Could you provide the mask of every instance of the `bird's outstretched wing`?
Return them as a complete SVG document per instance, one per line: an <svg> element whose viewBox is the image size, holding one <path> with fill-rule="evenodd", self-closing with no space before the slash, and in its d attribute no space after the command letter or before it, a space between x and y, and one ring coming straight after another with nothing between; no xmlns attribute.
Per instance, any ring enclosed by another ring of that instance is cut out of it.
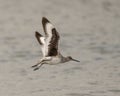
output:
<svg viewBox="0 0 120 96"><path fill-rule="evenodd" d="M43 17L42 20L43 27L45 34L45 48L44 46L45 50L45 55L48 56L56 56L58 53L58 42L60 37L58 33L55 28L47 18Z"/></svg>

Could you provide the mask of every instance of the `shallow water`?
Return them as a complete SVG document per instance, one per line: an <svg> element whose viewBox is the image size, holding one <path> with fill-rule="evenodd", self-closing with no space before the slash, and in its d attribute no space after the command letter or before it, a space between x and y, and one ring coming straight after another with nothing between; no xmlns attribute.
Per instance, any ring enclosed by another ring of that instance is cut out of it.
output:
<svg viewBox="0 0 120 96"><path fill-rule="evenodd" d="M62 96L120 96L120 41L120 8L120 0L101 0L97 1L93 0L75 0L68 2L68 0L49 0L19 0L0 0L0 36L0 72L0 96ZM39 45L33 33L37 30L43 34L42 30L41 19L45 15L56 27L61 36L60 45L60 49L63 55L70 55L77 59L81 61L80 63L73 62L69 62L64 64L49 66L51 65L45 65L39 70L34 72L31 68L42 56L41 50Z"/></svg>

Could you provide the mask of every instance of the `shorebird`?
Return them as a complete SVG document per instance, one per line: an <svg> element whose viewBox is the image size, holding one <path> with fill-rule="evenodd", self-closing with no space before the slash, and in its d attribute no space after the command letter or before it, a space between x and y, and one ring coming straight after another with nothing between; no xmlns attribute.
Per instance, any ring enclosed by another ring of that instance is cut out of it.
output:
<svg viewBox="0 0 120 96"><path fill-rule="evenodd" d="M74 59L70 56L65 57L59 52L58 47L58 43L60 38L59 34L56 29L50 21L45 17L43 17L42 20L43 29L45 34L45 36L41 35L40 33L36 31L35 34L35 36L37 40L41 46L42 51L43 55L43 58L36 64L32 66L34 69L34 71L39 69L43 64L48 64L52 65L55 64L64 63L69 61L73 61L80 62L79 60Z"/></svg>

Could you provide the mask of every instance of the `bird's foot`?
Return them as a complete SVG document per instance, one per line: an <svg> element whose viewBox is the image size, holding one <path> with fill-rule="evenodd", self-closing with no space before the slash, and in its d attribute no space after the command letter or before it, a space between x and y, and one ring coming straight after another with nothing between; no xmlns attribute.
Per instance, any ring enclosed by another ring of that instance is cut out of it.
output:
<svg viewBox="0 0 120 96"><path fill-rule="evenodd" d="M37 67L32 70L35 71L39 69L39 67Z"/></svg>
<svg viewBox="0 0 120 96"><path fill-rule="evenodd" d="M44 61L41 61L36 64L30 67L32 67L32 68L36 67L42 63Z"/></svg>
<svg viewBox="0 0 120 96"><path fill-rule="evenodd" d="M32 66L32 68L34 68L33 71L36 71L36 70L40 69L41 66L43 65L43 63L39 66L37 64ZM35 67L35 68L34 67Z"/></svg>
<svg viewBox="0 0 120 96"><path fill-rule="evenodd" d="M33 68L38 66L38 64L34 64L36 65L30 66Z"/></svg>

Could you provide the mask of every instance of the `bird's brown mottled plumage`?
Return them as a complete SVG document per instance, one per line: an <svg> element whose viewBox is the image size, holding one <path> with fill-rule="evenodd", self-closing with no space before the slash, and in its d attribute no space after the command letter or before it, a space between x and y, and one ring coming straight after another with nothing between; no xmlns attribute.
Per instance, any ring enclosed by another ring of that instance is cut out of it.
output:
<svg viewBox="0 0 120 96"><path fill-rule="evenodd" d="M48 51L45 56L56 56L58 53L58 42L60 37L56 29L53 27L51 30L46 27L50 25L47 25L48 23L52 25L49 20L44 17L43 16L42 21L43 28L45 35L45 42L47 42L47 44L43 46L47 46L44 48L49 48L45 50L49 50ZM35 35L40 45L43 45L42 40L41 42L40 37L44 37L40 34L41 33L35 32ZM49 37L50 33L47 32L51 32L51 37L49 40L50 35Z"/></svg>
<svg viewBox="0 0 120 96"><path fill-rule="evenodd" d="M42 51L43 55L43 57L40 61L40 62L32 66L34 69L34 71L39 69L43 64L51 64L49 65L63 63L67 62L71 60L73 61L80 62L80 61L74 59L70 56L65 57L61 55L61 54L58 50L58 45L60 37L59 34L55 28L47 18L43 17L42 20L43 29L45 34L45 36L43 36L39 33L37 31L35 32L35 36L37 40L41 46Z"/></svg>
<svg viewBox="0 0 120 96"><path fill-rule="evenodd" d="M55 28L53 29L52 30L52 37L50 41L48 53L48 56L56 56L58 53L58 45L59 37L58 33Z"/></svg>

